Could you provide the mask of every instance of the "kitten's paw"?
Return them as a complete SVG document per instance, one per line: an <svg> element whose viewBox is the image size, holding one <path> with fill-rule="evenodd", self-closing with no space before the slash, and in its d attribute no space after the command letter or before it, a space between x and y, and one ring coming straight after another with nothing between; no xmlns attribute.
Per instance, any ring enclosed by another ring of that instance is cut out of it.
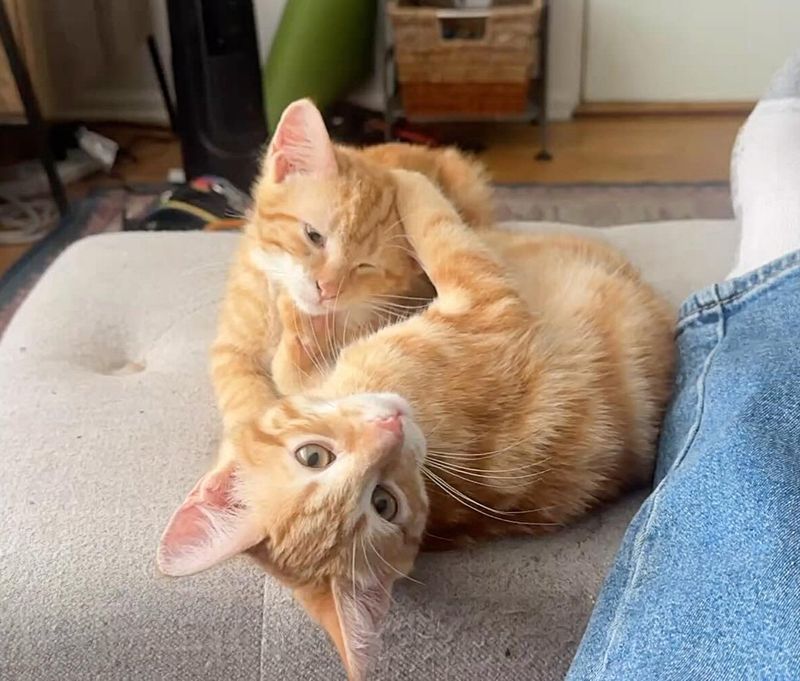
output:
<svg viewBox="0 0 800 681"><path fill-rule="evenodd" d="M448 219L458 219L458 214L449 200L445 197L437 186L423 174L417 172L398 169L390 171L395 178L397 189L397 203L400 216L404 223L415 222L414 217L423 213L429 214L440 211L446 215Z"/></svg>
<svg viewBox="0 0 800 681"><path fill-rule="evenodd" d="M310 345L299 336L284 330L271 364L271 375L276 388L283 394L293 394L314 386L318 381L327 365L327 359L319 355L315 350L315 346Z"/></svg>
<svg viewBox="0 0 800 681"><path fill-rule="evenodd" d="M290 297L286 293L281 293L276 301L284 338L294 337L292 343L300 343L307 354L320 359L329 357L335 349L336 321L334 315L309 315L297 309Z"/></svg>
<svg viewBox="0 0 800 681"><path fill-rule="evenodd" d="M278 314L284 333L288 333L298 335L303 327L303 323L304 313L298 310L290 296L282 291L278 296L276 303Z"/></svg>

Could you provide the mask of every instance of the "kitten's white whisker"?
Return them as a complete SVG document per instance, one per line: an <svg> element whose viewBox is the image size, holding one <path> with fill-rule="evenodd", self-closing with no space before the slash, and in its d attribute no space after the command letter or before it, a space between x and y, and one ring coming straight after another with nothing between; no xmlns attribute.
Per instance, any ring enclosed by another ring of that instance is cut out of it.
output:
<svg viewBox="0 0 800 681"><path fill-rule="evenodd" d="M397 574L401 577L420 585L425 586L424 583L404 573L399 570L381 555L374 545L371 539L367 536L367 541L370 547L379 559Z"/></svg>
<svg viewBox="0 0 800 681"><path fill-rule="evenodd" d="M460 452L440 450L429 448L428 451L447 458L464 459L475 459L488 457L503 453L517 447L531 438L531 436L526 436L513 442L502 448L485 452L465 454Z"/></svg>
<svg viewBox="0 0 800 681"><path fill-rule="evenodd" d="M429 451L427 457L440 464L463 472L485 474L491 473L493 476L497 473L504 474L509 474L528 469L541 466L545 461L539 461L530 463L514 468L491 470L463 466L452 460L442 459Z"/></svg>
<svg viewBox="0 0 800 681"><path fill-rule="evenodd" d="M503 511L486 506L459 490L425 467L421 469L425 475L450 496L472 510L492 519L502 522L525 526L553 526L559 523L554 523L532 522L513 520L506 518L501 515L523 514L539 512L546 509L541 508L524 511Z"/></svg>
<svg viewBox="0 0 800 681"><path fill-rule="evenodd" d="M454 539L440 536L427 531L424 532L425 535L444 541L454 543L455 541Z"/></svg>
<svg viewBox="0 0 800 681"><path fill-rule="evenodd" d="M386 309L390 309L395 310L402 314L409 316L411 313L423 310L427 306L421 305L403 305L386 301L377 301L377 303L373 302L372 304L377 304Z"/></svg>
<svg viewBox="0 0 800 681"><path fill-rule="evenodd" d="M395 294L372 294L372 297L377 298L400 299L421 301L426 303L431 302L429 298L414 296L403 295Z"/></svg>
<svg viewBox="0 0 800 681"><path fill-rule="evenodd" d="M368 306L372 311L380 316L385 325L390 324L403 317L393 310L387 309L377 305L369 304Z"/></svg>
<svg viewBox="0 0 800 681"><path fill-rule="evenodd" d="M488 475L480 475L467 473L462 475L449 468L443 466L433 462L426 462L428 466L435 468L451 476L477 486L494 488L507 489L514 487L528 486L531 482L531 478L541 477L545 471L521 476L512 477L508 477ZM527 513L530 511L510 512L504 512L498 511L498 513L513 514L518 514ZM495 482L483 482L481 479L487 480L495 480ZM473 476L480 479L476 479L466 476Z"/></svg>
<svg viewBox="0 0 800 681"><path fill-rule="evenodd" d="M369 306L373 313L378 318L379 326L374 326L375 319L371 320L370 327L370 332L373 333L381 328L392 325L397 320L396 316L375 306Z"/></svg>
<svg viewBox="0 0 800 681"><path fill-rule="evenodd" d="M325 373L320 364L315 356L315 353L308 353L308 356L312 364L320 375L324 375ZM306 324L298 323L303 321L298 316L297 308L293 308L294 322L296 327L303 326ZM317 345L317 350L319 353L319 345L314 333L314 338ZM313 323L311 327L313 334Z"/></svg>
<svg viewBox="0 0 800 681"><path fill-rule="evenodd" d="M382 581L372 567L368 558L365 547L364 542L362 537L360 541L363 555L367 567L377 583L387 596L392 603L396 603L395 599L394 599L389 591L384 585Z"/></svg>
<svg viewBox="0 0 800 681"><path fill-rule="evenodd" d="M412 259L417 260L418 258L418 254L412 250L396 244L390 244L388 245L384 245L384 248L389 249L396 249L404 252L412 258Z"/></svg>
<svg viewBox="0 0 800 681"><path fill-rule="evenodd" d="M352 580L352 597L354 602L356 602L356 573L355 566L356 562L355 558L356 554L356 537L354 536L352 544L351 574Z"/></svg>
<svg viewBox="0 0 800 681"><path fill-rule="evenodd" d="M329 316L332 328L328 329L328 337L330 352L330 357L331 361L334 361L338 355L340 348L336 348L336 336L335 332L336 328L336 316L339 299L344 281L341 277L333 305L333 313Z"/></svg>
<svg viewBox="0 0 800 681"><path fill-rule="evenodd" d="M342 335L342 341L340 346L340 350L346 346L347 336L347 331L351 312L348 308L345 318L343 326Z"/></svg>

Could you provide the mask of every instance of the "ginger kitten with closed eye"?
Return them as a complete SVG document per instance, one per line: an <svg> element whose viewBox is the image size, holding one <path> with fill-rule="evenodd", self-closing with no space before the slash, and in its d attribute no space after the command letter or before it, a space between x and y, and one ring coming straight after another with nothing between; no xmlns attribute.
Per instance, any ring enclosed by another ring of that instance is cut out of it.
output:
<svg viewBox="0 0 800 681"><path fill-rule="evenodd" d="M438 294L433 303L417 315L385 327L347 346L322 384L310 392L281 399L230 437L231 454L203 478L168 523L157 557L162 572L173 575L193 574L237 553L248 550L267 571L289 586L307 611L330 635L352 680L364 680L389 605L393 582L410 571L419 550L444 539L451 545L495 536L546 532L578 519L592 508L649 479L659 425L670 391L673 360L673 318L669 307L622 256L603 244L567 236L537 236L468 229L441 194L422 176L396 171L394 196L410 242Z"/></svg>
<svg viewBox="0 0 800 681"><path fill-rule="evenodd" d="M212 377L226 429L260 414L277 396L313 386L323 375L341 347L362 334L404 316L428 303L435 292L412 256L394 204L389 168L405 168L422 172L442 189L468 224L476 228L492 224L491 193L480 166L452 148L443 150L400 144L388 144L360 150L332 145L320 114L309 100L300 100L286 108L265 157L262 174L254 189L254 208L232 269L212 355Z"/></svg>

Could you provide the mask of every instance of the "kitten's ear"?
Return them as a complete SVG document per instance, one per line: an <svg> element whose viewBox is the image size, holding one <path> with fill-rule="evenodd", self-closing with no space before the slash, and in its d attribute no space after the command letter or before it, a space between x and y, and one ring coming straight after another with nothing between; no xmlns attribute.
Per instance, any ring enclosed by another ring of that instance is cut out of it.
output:
<svg viewBox="0 0 800 681"><path fill-rule="evenodd" d="M332 579L329 584L302 587L295 590L294 594L312 618L324 628L336 646L351 681L363 681L379 648L381 629L390 605L390 593L394 578L370 576L368 584L359 584L347 579Z"/></svg>
<svg viewBox="0 0 800 681"><path fill-rule="evenodd" d="M200 479L184 501L171 517L161 539L157 555L157 564L161 572L170 576L184 576L204 570L257 544L263 537L258 525L236 495L236 468L234 463L227 463L223 467L213 470Z"/></svg>
<svg viewBox="0 0 800 681"><path fill-rule="evenodd" d="M320 112L309 99L302 99L292 103L284 110L269 146L265 161L265 171L268 178L275 183L283 182L286 177L295 173L320 177L335 175L338 171L336 160L332 144Z"/></svg>

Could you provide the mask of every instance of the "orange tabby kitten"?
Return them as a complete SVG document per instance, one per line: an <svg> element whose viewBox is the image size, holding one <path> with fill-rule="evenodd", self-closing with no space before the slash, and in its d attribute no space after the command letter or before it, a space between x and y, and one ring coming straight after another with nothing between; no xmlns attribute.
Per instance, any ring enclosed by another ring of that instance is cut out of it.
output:
<svg viewBox="0 0 800 681"><path fill-rule="evenodd" d="M480 166L453 149L439 150L400 144L388 144L362 150L334 146L327 135L321 115L309 100L300 100L286 108L265 157L263 172L254 190L255 207L231 273L216 341L212 349L212 376L226 428L258 415L277 396L313 386L343 345L357 336L407 314L430 300L434 292L411 255L393 201L388 167L401 167L420 171L437 183L458 208L467 224L477 227L491 224L491 196Z"/></svg>
<svg viewBox="0 0 800 681"><path fill-rule="evenodd" d="M346 347L323 385L308 394L285 397L231 437L232 455L202 479L170 521L159 548L159 567L167 574L184 576L246 549L272 574L290 587L312 617L325 628L336 645L351 679L363 679L375 648L394 580L410 571L419 549L439 540L468 541L491 536L548 531L578 518L592 508L649 479L658 427L670 388L673 352L672 316L667 306L620 255L601 244L575 238L470 232L438 191L420 175L395 171L397 206L410 242L438 294L432 304L419 314L385 327Z"/></svg>

